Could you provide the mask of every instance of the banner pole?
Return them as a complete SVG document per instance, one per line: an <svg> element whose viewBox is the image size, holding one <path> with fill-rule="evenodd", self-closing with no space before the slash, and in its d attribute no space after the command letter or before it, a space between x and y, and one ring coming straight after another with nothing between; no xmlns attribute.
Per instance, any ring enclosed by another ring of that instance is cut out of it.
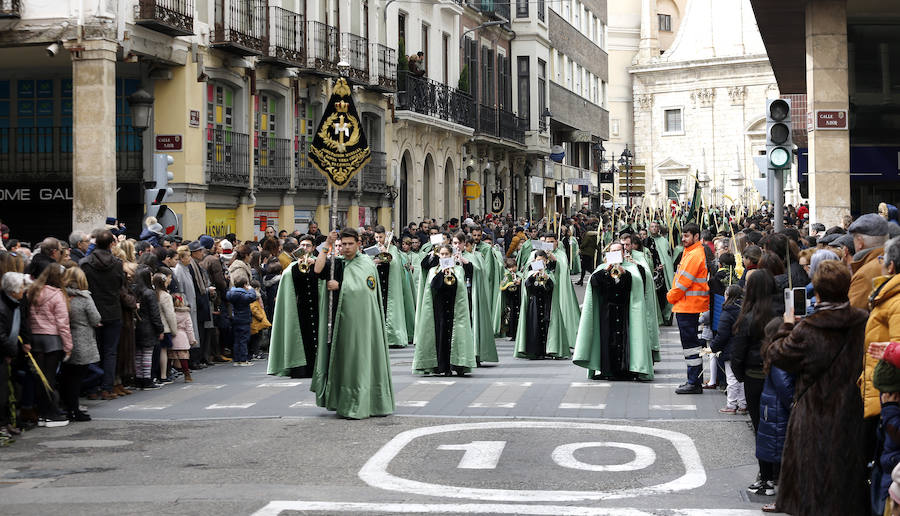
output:
<svg viewBox="0 0 900 516"><path fill-rule="evenodd" d="M337 231L337 215L336 204L334 197L334 185L329 181L328 188L328 193L329 203L331 207L331 231ZM329 347L332 343L333 329L333 312L332 308L334 299L334 291L329 289L328 316L328 341ZM329 281L333 281L335 276L335 254L332 246L330 260L330 276Z"/></svg>

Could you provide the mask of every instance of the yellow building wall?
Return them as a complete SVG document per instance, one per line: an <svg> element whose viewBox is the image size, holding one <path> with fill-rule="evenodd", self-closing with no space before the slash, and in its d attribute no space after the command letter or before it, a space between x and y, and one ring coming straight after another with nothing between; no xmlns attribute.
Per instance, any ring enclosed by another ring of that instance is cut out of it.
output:
<svg viewBox="0 0 900 516"><path fill-rule="evenodd" d="M155 134L178 135L182 137L183 151L169 153L174 159L173 165L169 168L173 173L175 182L201 184L205 183L203 170L205 157L205 145L201 119L199 127L190 127L190 110L197 110L197 117L202 116L205 83L196 82L194 66L171 67L172 80L157 80L154 84L154 95L155 99L153 112Z"/></svg>

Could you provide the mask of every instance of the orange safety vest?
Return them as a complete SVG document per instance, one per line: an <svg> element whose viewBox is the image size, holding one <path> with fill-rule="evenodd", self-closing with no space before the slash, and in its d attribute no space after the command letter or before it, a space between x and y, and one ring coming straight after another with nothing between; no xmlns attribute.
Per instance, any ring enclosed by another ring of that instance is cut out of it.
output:
<svg viewBox="0 0 900 516"><path fill-rule="evenodd" d="M708 275L705 252L702 243L698 242L684 250L682 258L674 277L673 284L667 295L667 301L673 305L672 313L701 313L709 310L709 296Z"/></svg>

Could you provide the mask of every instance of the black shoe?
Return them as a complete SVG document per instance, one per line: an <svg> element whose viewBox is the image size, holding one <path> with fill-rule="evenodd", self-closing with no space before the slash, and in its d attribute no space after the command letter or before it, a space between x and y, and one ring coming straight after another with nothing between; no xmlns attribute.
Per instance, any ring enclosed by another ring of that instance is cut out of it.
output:
<svg viewBox="0 0 900 516"><path fill-rule="evenodd" d="M78 410L80 411L68 412L68 420L76 422L86 422L92 420L91 416L85 412Z"/></svg>
<svg viewBox="0 0 900 516"><path fill-rule="evenodd" d="M685 383L678 387L675 391L676 394L702 394L703 390L702 386L698 384Z"/></svg>

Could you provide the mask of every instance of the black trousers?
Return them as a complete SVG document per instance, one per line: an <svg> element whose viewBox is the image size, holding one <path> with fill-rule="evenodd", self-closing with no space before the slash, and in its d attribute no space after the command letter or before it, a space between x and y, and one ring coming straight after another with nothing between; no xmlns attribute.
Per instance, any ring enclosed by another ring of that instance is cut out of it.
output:
<svg viewBox="0 0 900 516"><path fill-rule="evenodd" d="M87 369L88 365L76 365L67 363L63 363L61 369L59 381L60 398L64 409L68 412L74 412L78 411L78 403L81 385Z"/></svg>
<svg viewBox="0 0 900 516"><path fill-rule="evenodd" d="M585 274L592 274L596 266L594 256L580 255L581 263L581 273L580 277L579 282L583 282Z"/></svg>
<svg viewBox="0 0 900 516"><path fill-rule="evenodd" d="M63 356L63 351L32 353L35 361L48 382L51 389L56 389L57 371ZM54 406L54 401L41 381L39 377L35 373L36 388L38 392L38 410L39 416L43 417L54 415L58 412L58 407Z"/></svg>

